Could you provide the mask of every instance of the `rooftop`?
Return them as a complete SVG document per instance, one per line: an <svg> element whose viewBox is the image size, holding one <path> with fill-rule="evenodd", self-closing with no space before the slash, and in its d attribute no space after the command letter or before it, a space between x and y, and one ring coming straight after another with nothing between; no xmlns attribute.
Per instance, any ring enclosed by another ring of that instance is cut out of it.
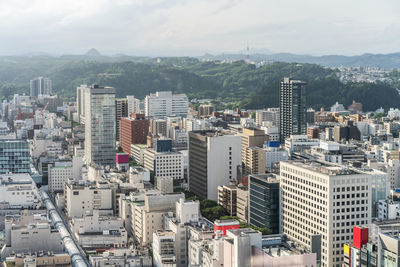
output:
<svg viewBox="0 0 400 267"><path fill-rule="evenodd" d="M348 167L349 166L338 165L322 161L302 161L298 160L300 161L293 161L283 162L280 164L287 165L285 164L295 165L296 167L305 169L322 174L333 176L346 175L351 175L362 174L362 172L356 170Z"/></svg>

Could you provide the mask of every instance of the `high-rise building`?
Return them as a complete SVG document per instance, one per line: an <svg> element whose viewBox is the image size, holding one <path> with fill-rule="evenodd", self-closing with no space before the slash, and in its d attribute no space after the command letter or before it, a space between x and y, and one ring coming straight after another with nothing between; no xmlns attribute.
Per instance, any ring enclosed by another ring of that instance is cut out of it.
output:
<svg viewBox="0 0 400 267"><path fill-rule="evenodd" d="M121 140L121 135L120 128L121 121L120 123L121 118L129 117L128 116L128 100L125 98L118 98L115 100L116 114L116 140L119 141Z"/></svg>
<svg viewBox="0 0 400 267"><path fill-rule="evenodd" d="M131 157L131 144L145 144L147 140L147 137L149 129L149 121L145 118L144 114L138 114L132 113L131 117L121 118L121 145L123 152L128 153Z"/></svg>
<svg viewBox="0 0 400 267"><path fill-rule="evenodd" d="M150 119L149 130L152 136L167 136L167 121L164 119Z"/></svg>
<svg viewBox="0 0 400 267"><path fill-rule="evenodd" d="M36 97L40 95L50 95L52 92L52 81L48 78L41 77L37 77L37 78L30 80L30 95L34 97Z"/></svg>
<svg viewBox="0 0 400 267"><path fill-rule="evenodd" d="M98 85L93 85L84 89L85 107L85 157L88 164L94 163L103 166L107 165L111 166L115 166L115 151L116 153L115 144L116 129L115 100L115 89L111 87L101 87Z"/></svg>
<svg viewBox="0 0 400 267"><path fill-rule="evenodd" d="M306 134L306 83L302 81L297 80L293 80L290 78L284 78L280 85L280 114L279 118L280 132L280 139L281 143L284 143L285 139L291 135L295 135Z"/></svg>
<svg viewBox="0 0 400 267"><path fill-rule="evenodd" d="M0 174L13 173L30 173L30 151L29 144L26 140L10 139L0 140Z"/></svg>
<svg viewBox="0 0 400 267"><path fill-rule="evenodd" d="M189 190L191 191L200 197L211 199L217 201L218 197L218 192L217 187L220 185L227 185L233 180L237 180L237 170L241 163L241 137L216 131L194 131L189 133Z"/></svg>
<svg viewBox="0 0 400 267"><path fill-rule="evenodd" d="M135 113L142 113L140 107L140 100L136 98L132 95L129 95L125 98L127 98L128 106L128 114Z"/></svg>
<svg viewBox="0 0 400 267"><path fill-rule="evenodd" d="M321 247L321 266L342 266L343 260L343 245L352 241L352 236L353 225L365 225L371 223L371 179L372 175L342 166L320 162L289 161L280 163L281 214L281 222L282 232L292 239L309 249L317 245Z"/></svg>
<svg viewBox="0 0 400 267"><path fill-rule="evenodd" d="M78 123L83 124L85 123L85 98L84 100L85 94L84 95L85 88L88 88L87 85L82 85L78 87L77 88L77 100L76 98L77 106L77 115Z"/></svg>
<svg viewBox="0 0 400 267"><path fill-rule="evenodd" d="M145 115L148 117L161 117L161 118L169 116L179 116L186 117L188 113L188 97L184 94L174 94L170 91L163 91L161 92L157 92L154 94L147 95L145 99Z"/></svg>
<svg viewBox="0 0 400 267"><path fill-rule="evenodd" d="M249 176L249 223L258 227L265 228L269 229L273 234L279 233L280 223L279 215L280 207L279 180L272 174L257 174Z"/></svg>

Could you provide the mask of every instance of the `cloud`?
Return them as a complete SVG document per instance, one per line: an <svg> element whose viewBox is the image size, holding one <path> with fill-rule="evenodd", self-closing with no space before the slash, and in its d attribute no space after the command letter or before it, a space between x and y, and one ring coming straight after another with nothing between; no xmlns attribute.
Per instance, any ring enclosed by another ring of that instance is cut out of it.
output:
<svg viewBox="0 0 400 267"><path fill-rule="evenodd" d="M396 0L388 0L384 3L372 0L334 1L306 0L302 1L292 0L168 0L0 0L0 35L3 39L0 43L0 54L17 54L38 51L45 51L58 54L69 53L83 53L91 47L95 47L104 53L115 53L120 52L141 55L198 55L208 52L215 53L242 50L248 41L251 47L265 48L273 51L314 54L358 54L366 52L392 52L398 50L400 23L400 2Z"/></svg>

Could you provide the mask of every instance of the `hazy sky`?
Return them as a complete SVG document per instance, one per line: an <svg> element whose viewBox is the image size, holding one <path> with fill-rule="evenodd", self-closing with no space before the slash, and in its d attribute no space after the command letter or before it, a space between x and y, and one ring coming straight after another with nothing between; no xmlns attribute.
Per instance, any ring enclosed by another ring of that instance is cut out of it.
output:
<svg viewBox="0 0 400 267"><path fill-rule="evenodd" d="M57 54L73 53L82 54L93 47L106 54L115 53L125 53L133 55L197 55L244 50L248 41L251 51L266 49L275 52L288 52L318 55L325 54L342 54L349 55L367 53L381 53L400 52L400 0L394 0L39 0L0 0L0 55L19 54L42 51Z"/></svg>

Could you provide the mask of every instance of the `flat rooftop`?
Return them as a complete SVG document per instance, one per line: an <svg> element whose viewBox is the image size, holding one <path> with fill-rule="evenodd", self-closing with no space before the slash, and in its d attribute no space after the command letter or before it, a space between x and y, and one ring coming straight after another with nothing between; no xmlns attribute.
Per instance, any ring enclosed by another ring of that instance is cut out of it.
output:
<svg viewBox="0 0 400 267"><path fill-rule="evenodd" d="M332 176L347 175L352 175L361 174L363 173L347 166L331 164L331 163L319 161L287 161L289 162L284 162L283 165L288 164L311 171L328 175Z"/></svg>

